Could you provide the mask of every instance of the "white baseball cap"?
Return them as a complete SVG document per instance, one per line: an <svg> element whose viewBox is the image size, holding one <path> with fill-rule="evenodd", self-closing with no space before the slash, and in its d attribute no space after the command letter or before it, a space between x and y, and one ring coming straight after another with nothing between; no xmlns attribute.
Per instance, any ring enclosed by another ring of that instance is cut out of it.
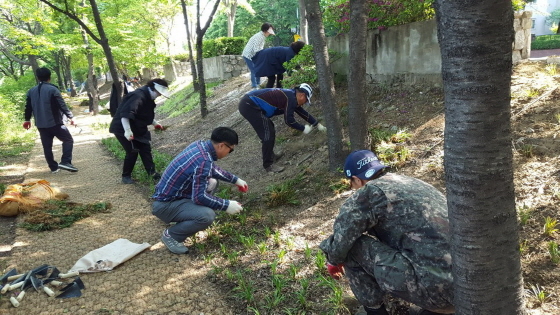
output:
<svg viewBox="0 0 560 315"><path fill-rule="evenodd" d="M271 27L266 31L271 35L275 35L275 33L272 27Z"/></svg>
<svg viewBox="0 0 560 315"><path fill-rule="evenodd" d="M171 97L170 96L168 89L168 87L164 86L154 82L154 89L158 92L163 96L167 98Z"/></svg>

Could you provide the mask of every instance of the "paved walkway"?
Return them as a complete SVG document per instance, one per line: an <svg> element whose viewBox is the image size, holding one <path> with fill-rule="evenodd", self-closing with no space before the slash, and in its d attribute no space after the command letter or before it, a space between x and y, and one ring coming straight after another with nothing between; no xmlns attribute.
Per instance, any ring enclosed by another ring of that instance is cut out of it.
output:
<svg viewBox="0 0 560 315"><path fill-rule="evenodd" d="M531 58L541 58L551 56L560 56L560 49L552 49L548 50L531 50L530 57Z"/></svg>
<svg viewBox="0 0 560 315"><path fill-rule="evenodd" d="M239 313L231 310L223 298L224 294L205 279L207 270L200 258L189 255L176 255L169 252L159 240L164 224L151 215L148 195L135 185L124 185L120 183L121 164L108 154L100 144L100 139L109 135L105 132L97 131L91 127L109 123L110 119L108 115L91 116L78 114L77 121L82 132L78 128L70 127L75 140L73 164L80 169L76 174L64 171L51 175L44 159L40 142L36 143L32 152L25 180L45 179L70 195L69 201L82 203L111 202L113 207L110 213L96 215L78 222L69 228L45 232L31 232L18 227L12 254L8 259L7 269L15 268L22 273L43 264L55 266L63 272L68 271L77 260L89 252L122 237L136 243L150 243L152 247L109 272L84 274L80 275L86 287L81 298L59 299L49 297L43 292L28 291L18 308L13 308L8 299L0 298L0 314L24 314L28 315L49 314L221 314ZM55 141L55 158L60 156L61 145Z"/></svg>

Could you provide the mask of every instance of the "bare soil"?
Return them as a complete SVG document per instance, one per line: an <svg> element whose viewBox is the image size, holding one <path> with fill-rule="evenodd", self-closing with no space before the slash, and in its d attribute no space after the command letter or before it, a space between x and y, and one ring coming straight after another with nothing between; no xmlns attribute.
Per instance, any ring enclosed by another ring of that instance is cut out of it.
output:
<svg viewBox="0 0 560 315"><path fill-rule="evenodd" d="M228 126L234 128L240 136L240 143L232 154L217 163L246 181L249 186L249 195L233 194L254 215L248 218L250 227L258 228L260 223L273 226L285 243L293 243L280 267L286 270L292 264L300 266L303 262L302 254L306 246L313 248L330 233L339 206L347 196L348 192L336 192L328 186L339 181L340 176L328 171L327 135L316 130L306 136L287 127L279 116L275 118L278 149L282 149L284 156L278 163L287 169L280 174L266 174L261 165L260 142L254 131L237 111L237 101L251 87L246 76L234 78L215 88L209 103L209 114L203 120L197 112L175 118L157 117L160 122L169 127L165 132L153 134L153 146L157 150L174 156L192 141L209 138L212 129L218 126ZM516 65L512 79L512 106L516 196L518 208L530 209L528 222L519 228L522 251L523 275L526 287L537 285L550 295L543 303L528 293L527 305L533 314L560 314L560 266L552 263L548 251L548 241L560 242L559 232L545 237L543 230L545 217L559 219L558 202L560 198L560 174L558 170L560 150L556 137L560 132L560 108L557 76L546 68L545 62L530 62ZM393 171L417 177L434 185L443 191L445 187L443 169L443 97L441 87L404 87L395 85L374 87L368 99L370 127L405 129L412 133L412 137L405 145L411 151L411 157L402 167ZM246 275L258 288L270 288L269 278L262 262L275 257L244 253L234 267L224 258L214 258L209 265L199 267L208 273L208 280L214 283L224 296L231 296L235 283L222 274L212 273L213 267L220 266L226 268L243 266L254 270ZM299 205L267 207L268 187L272 184L278 184L297 177L302 177L302 183L297 185ZM14 218L0 218L0 248L8 249L0 252L0 270L5 268L1 255L8 255L15 236ZM1 170L0 183L15 183L23 181L27 156L22 156L7 161L6 165L20 166L13 171ZM193 257L202 261L212 255L219 257L219 248L208 247L204 249L195 245L208 241L209 233L199 232L195 239L189 240ZM327 290L315 287L309 298L313 313L327 313L327 309L321 308ZM348 124L344 108L346 104L344 87L337 87L337 93L343 124ZM235 314L247 313L246 305L240 299L230 298L229 305ZM394 315L406 314L406 304L395 300L387 301ZM358 306L343 280L346 290L346 304L351 314ZM316 117L321 118L319 98L315 97L314 104L307 109ZM262 290L255 292L257 300L264 297ZM300 274L311 272L312 267L302 268Z"/></svg>

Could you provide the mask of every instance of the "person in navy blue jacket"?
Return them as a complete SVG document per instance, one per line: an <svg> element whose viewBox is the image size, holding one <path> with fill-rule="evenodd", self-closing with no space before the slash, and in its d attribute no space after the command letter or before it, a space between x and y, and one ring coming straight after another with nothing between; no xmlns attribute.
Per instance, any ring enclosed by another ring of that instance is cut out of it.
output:
<svg viewBox="0 0 560 315"><path fill-rule="evenodd" d="M299 53L301 49L305 46L305 42L298 41L293 43L288 47L272 47L261 50L255 54L252 60L254 64L255 77L261 77L266 76L268 79L266 88L273 88L276 81L276 88L282 88L283 74L286 70L282 64L290 60Z"/></svg>
<svg viewBox="0 0 560 315"><path fill-rule="evenodd" d="M287 125L306 134L310 132L315 125L321 131L326 131L326 127L322 125L311 115L300 106L310 102L312 95L312 88L308 83L303 83L293 89L289 89L267 88L259 90L254 90L244 95L239 103L239 112L252 126L261 140L262 146L262 152L263 166L267 172L275 173L282 172L285 168L272 164L280 157L274 153L275 135L275 129L274 124L270 118L276 115L284 115L284 120ZM295 112L309 124L303 125L297 122L294 116Z"/></svg>

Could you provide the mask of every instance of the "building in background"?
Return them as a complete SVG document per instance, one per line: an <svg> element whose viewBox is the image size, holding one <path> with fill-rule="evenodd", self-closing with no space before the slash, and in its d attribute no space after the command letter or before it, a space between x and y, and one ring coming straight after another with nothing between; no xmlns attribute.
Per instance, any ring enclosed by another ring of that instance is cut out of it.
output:
<svg viewBox="0 0 560 315"><path fill-rule="evenodd" d="M551 30L553 26L546 23L546 19L550 14L556 10L560 10L560 0L536 0L533 2L529 2L525 7L525 11L532 11L532 20L533 20L531 32L532 36L536 36L554 34L557 32ZM560 21L560 20L553 23L556 27Z"/></svg>

